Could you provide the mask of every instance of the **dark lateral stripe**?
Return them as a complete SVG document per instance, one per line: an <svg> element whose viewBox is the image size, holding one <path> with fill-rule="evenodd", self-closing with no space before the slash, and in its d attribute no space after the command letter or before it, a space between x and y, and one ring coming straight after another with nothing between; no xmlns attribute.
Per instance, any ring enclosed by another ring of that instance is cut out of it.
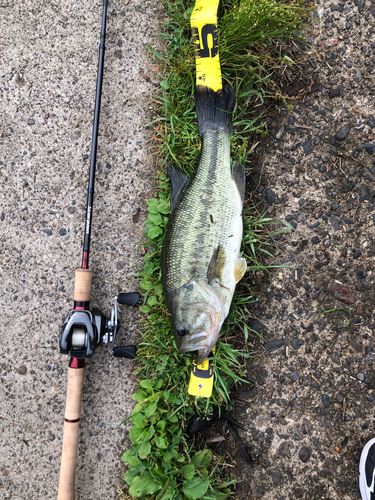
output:
<svg viewBox="0 0 375 500"><path fill-rule="evenodd" d="M76 423L80 421L80 418L72 420L73 419L69 419L65 418L65 420L64 418L65 422L72 423Z"/></svg>

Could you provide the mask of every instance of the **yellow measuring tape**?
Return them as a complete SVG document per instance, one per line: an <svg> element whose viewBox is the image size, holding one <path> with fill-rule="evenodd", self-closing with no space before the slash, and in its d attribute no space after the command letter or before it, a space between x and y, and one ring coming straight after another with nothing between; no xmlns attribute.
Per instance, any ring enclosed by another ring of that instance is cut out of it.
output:
<svg viewBox="0 0 375 500"><path fill-rule="evenodd" d="M194 40L196 63L196 85L202 85L212 89L216 92L222 89L222 81L218 47L217 12L219 0L196 0L196 4L191 16L190 21ZM214 379L214 371L212 361L205 360L202 364L197 365L194 361L189 384L188 393L193 396L209 398L212 394ZM215 347L212 352L215 353Z"/></svg>
<svg viewBox="0 0 375 500"><path fill-rule="evenodd" d="M219 0L196 0L196 4L191 16L190 21L194 40L196 63L196 85L203 85L207 87L212 88L215 92L222 89L222 81L218 45L217 12Z"/></svg>
<svg viewBox="0 0 375 500"><path fill-rule="evenodd" d="M202 364L198 365L193 361L193 368L191 374L188 392L191 395L200 397L209 398L212 394L214 378L214 373L213 366L212 362L206 359ZM213 355L215 350L215 346L213 349Z"/></svg>

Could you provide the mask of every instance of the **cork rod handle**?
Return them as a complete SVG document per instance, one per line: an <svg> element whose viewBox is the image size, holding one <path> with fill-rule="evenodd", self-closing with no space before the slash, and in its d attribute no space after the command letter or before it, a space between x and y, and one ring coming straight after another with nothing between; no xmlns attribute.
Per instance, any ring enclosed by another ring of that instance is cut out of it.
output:
<svg viewBox="0 0 375 500"><path fill-rule="evenodd" d="M84 375L85 368L74 368L68 367L68 373L67 394L65 416L63 440L58 498L58 500L74 500L75 494L75 477L79 436L79 427L81 411L81 405Z"/></svg>
<svg viewBox="0 0 375 500"><path fill-rule="evenodd" d="M76 269L75 276L74 301L77 302L90 302L91 296L91 291L93 271L90 269L83 269L79 268L81 269Z"/></svg>

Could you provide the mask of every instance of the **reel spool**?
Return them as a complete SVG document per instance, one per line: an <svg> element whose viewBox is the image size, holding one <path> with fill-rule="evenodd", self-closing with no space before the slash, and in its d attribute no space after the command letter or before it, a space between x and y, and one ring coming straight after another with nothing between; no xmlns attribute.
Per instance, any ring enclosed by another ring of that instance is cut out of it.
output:
<svg viewBox="0 0 375 500"><path fill-rule="evenodd" d="M86 330L82 327L75 327L72 332L72 348L75 349L79 349L77 350L83 349L86 345L86 337L87 339Z"/></svg>

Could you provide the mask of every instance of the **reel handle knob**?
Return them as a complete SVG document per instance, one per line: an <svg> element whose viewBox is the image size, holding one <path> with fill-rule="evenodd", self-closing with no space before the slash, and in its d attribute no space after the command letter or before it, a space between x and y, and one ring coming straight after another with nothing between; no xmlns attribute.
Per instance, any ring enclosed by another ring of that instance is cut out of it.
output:
<svg viewBox="0 0 375 500"><path fill-rule="evenodd" d="M140 298L138 293L136 292L132 292L134 293L119 293L117 297L117 302L122 305L134 306L139 304Z"/></svg>
<svg viewBox="0 0 375 500"><path fill-rule="evenodd" d="M116 357L121 357L130 359L134 359L136 355L137 350L136 346L132 345L131 346L115 347L113 351L113 356Z"/></svg>

